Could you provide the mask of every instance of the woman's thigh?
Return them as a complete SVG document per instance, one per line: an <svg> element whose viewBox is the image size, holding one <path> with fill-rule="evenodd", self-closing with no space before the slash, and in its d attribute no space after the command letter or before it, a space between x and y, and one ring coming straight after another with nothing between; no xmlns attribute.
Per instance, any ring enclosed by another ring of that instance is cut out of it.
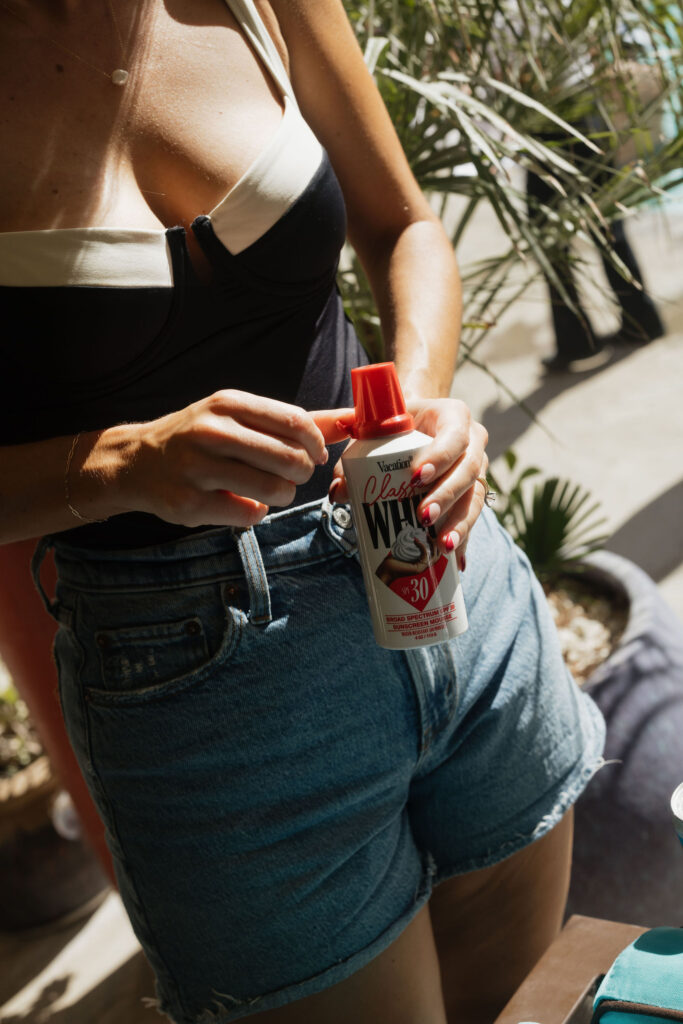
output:
<svg viewBox="0 0 683 1024"><path fill-rule="evenodd" d="M323 992L256 1017L265 1024L346 1024L350 1019L361 1024L375 1024L379 1020L397 1024L490 1024L560 930L568 890L574 815L570 810L556 827L544 837L495 866L450 879L435 888L430 901L392 945L353 976Z"/></svg>
<svg viewBox="0 0 683 1024"><path fill-rule="evenodd" d="M430 903L431 918L441 972L448 1024L491 1024L559 931L568 894L573 833L573 813L571 809L549 833L496 865L450 879L435 888Z"/></svg>
<svg viewBox="0 0 683 1024"><path fill-rule="evenodd" d="M260 1024L330 1024L376 1024L380 1021L386 1024L446 1024L447 1018L442 996L439 965L430 918L429 907L425 906L391 946L349 978L320 993L272 1011L257 1015L255 1019Z"/></svg>

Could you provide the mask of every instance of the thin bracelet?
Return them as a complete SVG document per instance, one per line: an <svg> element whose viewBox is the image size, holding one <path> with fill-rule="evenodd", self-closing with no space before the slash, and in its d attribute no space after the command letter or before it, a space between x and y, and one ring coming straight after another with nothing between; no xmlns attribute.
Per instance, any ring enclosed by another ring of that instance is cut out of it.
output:
<svg viewBox="0 0 683 1024"><path fill-rule="evenodd" d="M67 458L66 462L64 480L64 489L66 506L73 516L82 521L88 523L97 523L104 522L104 520L90 518L80 513L71 502L70 485L69 479L72 461L79 440L82 432L78 432L73 438Z"/></svg>

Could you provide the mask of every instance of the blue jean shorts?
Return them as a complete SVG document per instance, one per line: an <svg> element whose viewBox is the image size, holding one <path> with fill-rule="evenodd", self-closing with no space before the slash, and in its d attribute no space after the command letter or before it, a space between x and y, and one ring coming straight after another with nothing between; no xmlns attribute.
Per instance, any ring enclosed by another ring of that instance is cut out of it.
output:
<svg viewBox="0 0 683 1024"><path fill-rule="evenodd" d="M345 979L390 945L444 878L496 863L549 831L577 797L600 763L605 728L599 712L572 680L563 663L545 598L525 558L487 510L472 531L463 583L470 630L447 644L404 652L384 650L374 642L348 508L323 500L272 515L253 530L213 530L159 546L123 552L77 549L54 537L42 540L33 562L36 580L44 551L54 545L58 572L57 596L45 599L60 624L55 644L63 711L73 746L106 827L124 904L157 977L159 1007L177 1024L229 1022L310 995Z"/></svg>

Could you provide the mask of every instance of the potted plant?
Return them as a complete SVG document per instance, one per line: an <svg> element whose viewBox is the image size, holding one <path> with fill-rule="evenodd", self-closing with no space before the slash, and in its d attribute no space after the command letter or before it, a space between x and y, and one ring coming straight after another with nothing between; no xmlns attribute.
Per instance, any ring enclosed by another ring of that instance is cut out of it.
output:
<svg viewBox="0 0 683 1024"><path fill-rule="evenodd" d="M20 697L4 664L0 660L0 876L3 894L0 904L0 930L13 931L84 913L104 894L107 880L89 846L81 841L78 818L70 800L60 786L25 703Z"/></svg>
<svg viewBox="0 0 683 1024"><path fill-rule="evenodd" d="M574 860L568 912L650 926L683 921L680 852L670 821L670 796L683 777L683 626L661 596L654 581L630 560L602 549L604 522L586 490L564 480L538 480L539 470L530 467L517 474L506 489L501 478L494 479L500 494L496 514L530 558L542 583L558 627L565 660L577 683L589 692L603 712L607 725L605 761L576 805ZM508 475L518 470L513 452L504 456Z"/></svg>

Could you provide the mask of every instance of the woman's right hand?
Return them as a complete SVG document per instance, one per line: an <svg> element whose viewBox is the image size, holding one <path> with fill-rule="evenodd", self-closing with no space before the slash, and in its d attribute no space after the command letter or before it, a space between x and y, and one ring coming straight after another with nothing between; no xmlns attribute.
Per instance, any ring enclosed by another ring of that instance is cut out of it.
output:
<svg viewBox="0 0 683 1024"><path fill-rule="evenodd" d="M128 425L134 432L133 456L118 477L118 490L123 507L117 511L142 511L154 514L167 521L187 526L214 525L251 526L267 514L269 505L286 506L294 499L296 486L309 480L316 465L324 465L328 458L324 436L312 414L296 406L235 390L221 390L180 410L149 422ZM331 422L347 410L334 410L327 418Z"/></svg>

